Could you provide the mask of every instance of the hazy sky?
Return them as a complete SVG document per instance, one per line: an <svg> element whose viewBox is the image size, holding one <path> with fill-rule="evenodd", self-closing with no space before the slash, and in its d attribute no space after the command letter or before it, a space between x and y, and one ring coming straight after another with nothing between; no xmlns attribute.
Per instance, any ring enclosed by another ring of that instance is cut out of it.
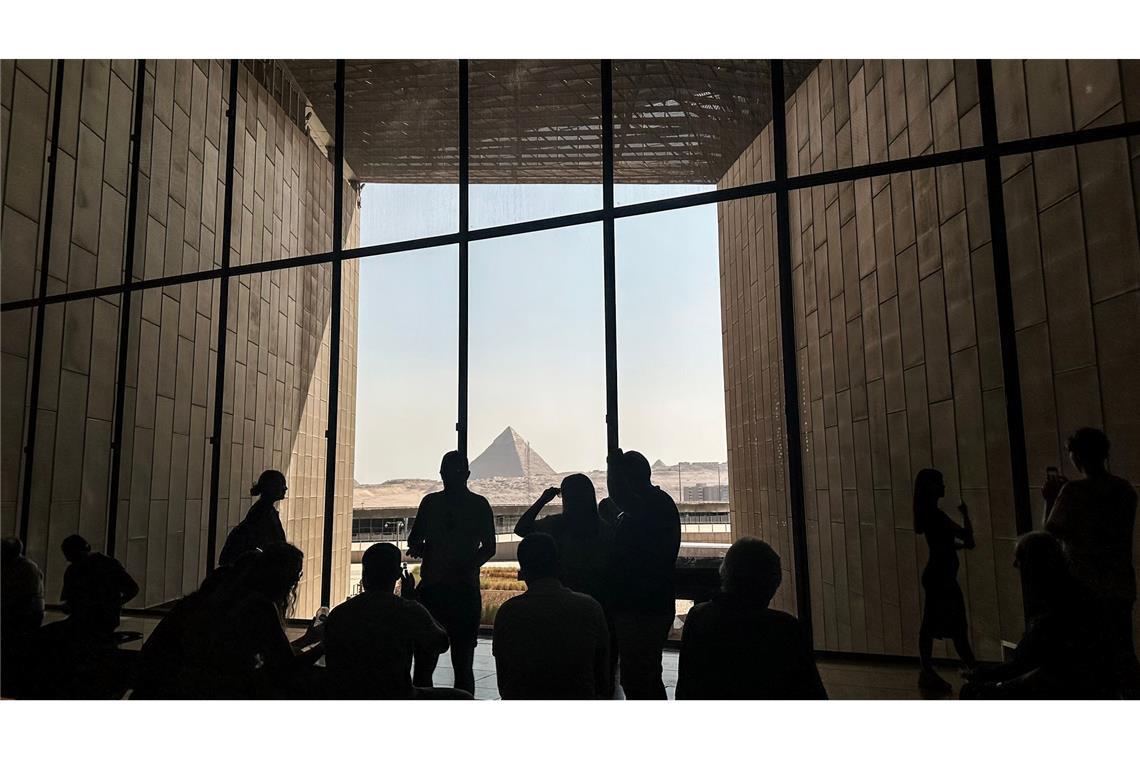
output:
<svg viewBox="0 0 1140 760"><path fill-rule="evenodd" d="M513 426L556 471L601 469L605 456L605 370L601 223L471 243L469 261L469 451L474 458L508 425ZM724 461L726 455L716 205L619 220L615 224L620 432L622 447L640 449L652 460ZM440 454L454 447L457 398L457 246L367 258L361 260L355 478L363 484L403 477L436 477ZM364 188L361 215L361 244L366 245L457 231L457 186L374 184ZM587 185L471 185L471 225L480 227L600 208L600 187ZM693 186L619 186L615 191L618 204L704 190Z"/></svg>

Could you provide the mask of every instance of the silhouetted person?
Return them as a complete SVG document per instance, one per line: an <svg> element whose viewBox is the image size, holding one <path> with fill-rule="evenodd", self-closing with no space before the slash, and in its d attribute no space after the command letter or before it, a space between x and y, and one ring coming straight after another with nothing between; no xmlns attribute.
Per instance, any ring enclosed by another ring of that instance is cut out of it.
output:
<svg viewBox="0 0 1140 760"><path fill-rule="evenodd" d="M938 502L946 494L942 472L934 469L922 469L916 477L913 504L915 533L925 536L929 551L928 561L921 578L925 596L919 639L921 670L919 688L930 691L948 692L953 688L934 671L932 662L933 640L950 638L967 668L974 669L976 662L969 640L964 598L956 576L959 568L958 549L973 549L975 545L971 522L965 503L958 506L964 525L958 525L938 507Z"/></svg>
<svg viewBox="0 0 1140 760"><path fill-rule="evenodd" d="M269 544L287 541L277 508L276 503L284 499L288 490L285 475L276 470L265 470L250 490L251 495L258 497L242 521L231 530L219 556L219 565L232 565L242 554L257 549L262 549Z"/></svg>
<svg viewBox="0 0 1140 760"><path fill-rule="evenodd" d="M43 576L37 565L23 554L23 545L17 537L7 537L2 540L2 558L0 600L2 607L0 615L0 676L3 680L2 693L6 696L19 696L22 692L30 639L42 625L44 614L44 599Z"/></svg>
<svg viewBox="0 0 1140 760"><path fill-rule="evenodd" d="M538 499L519 519L513 532L523 538L537 531L550 535L557 544L562 583L571 590L588 594L605 605L606 575L612 551L614 529L600 519L594 485L585 474L572 474L563 479L560 488L551 487L545 490ZM543 507L560 494L562 498L562 513L535 519Z"/></svg>
<svg viewBox="0 0 1140 760"><path fill-rule="evenodd" d="M119 625L123 605L138 595L138 585L117 560L92 550L87 541L78 534L64 538L60 549L69 563L64 575L60 597L67 618L42 626L30 641L27 685L30 689L29 696L40 698L109 698L119 696L125 690L129 674L127 662L131 655L118 651L115 632Z"/></svg>
<svg viewBox="0 0 1140 760"><path fill-rule="evenodd" d="M303 553L288 543L271 543L262 550L244 555L235 567L207 588L183 600L159 625L143 647L143 667L149 670L141 696L161 698L233 699L308 695L304 670L320 656L321 627L316 620L305 635L291 643L286 631L286 620L293 604L303 565Z"/></svg>
<svg viewBox="0 0 1140 760"><path fill-rule="evenodd" d="M61 544L62 551L69 564L64 575L61 593L61 601L70 619L92 636L111 637L119 625L122 607L139 593L139 586L117 560L92 550L88 542L80 535L70 535Z"/></svg>
<svg viewBox="0 0 1140 760"><path fill-rule="evenodd" d="M503 699L609 699L613 693L609 653L609 630L600 604L591 596L568 589L561 583L557 544L551 535L535 532L523 539L518 546L519 579L526 582L527 591L504 602L496 615L493 644L499 693Z"/></svg>
<svg viewBox="0 0 1140 760"><path fill-rule="evenodd" d="M667 695L662 679L662 650L675 617L674 573L681 535L679 515L675 502L668 494L651 483L651 468L646 458L637 451L623 452L618 448L609 458L609 492L619 512L616 523L608 596L613 618L620 668L621 685L627 699L666 699Z"/></svg>
<svg viewBox="0 0 1140 760"><path fill-rule="evenodd" d="M1019 569L1026 594L1036 600L1034 613L1027 616L1025 632L1008 662L971 671L961 693L962 699L1040 699L1115 698L1120 693L1110 651L1106 647L1107 640L1102 610L1088 592L1071 574L1060 544L1051 534L1034 532L1022 536L1017 542L1014 565Z"/></svg>
<svg viewBox="0 0 1140 760"><path fill-rule="evenodd" d="M401 571L401 551L391 543L375 544L365 551L362 560L362 592L339 605L330 612L324 635L325 660L336 696L344 698L385 699L428 698L470 698L469 693L456 689L418 689L412 686L411 671L414 652L421 651L436 657L448 648L448 635L422 605L415 601L415 582L411 575ZM394 595L396 581L401 581L401 596Z"/></svg>
<svg viewBox="0 0 1140 760"><path fill-rule="evenodd" d="M721 565L722 592L711 601L696 605L687 615L682 637L676 699L823 699L827 697L814 661L812 645L798 620L794 616L768 608L782 580L780 558L768 544L758 538L746 537L738 540L729 548Z"/></svg>
<svg viewBox="0 0 1140 760"><path fill-rule="evenodd" d="M1127 481L1108 472L1109 441L1102 431L1091 428L1078 429L1068 440L1067 446L1072 463L1085 477L1071 481L1058 480L1045 494L1047 504L1053 503L1043 528L1060 541L1073 574L1103 607L1119 669L1126 687L1134 693L1140 680L1133 637L1133 608L1136 597L1136 581L1132 555L1137 499L1136 492Z"/></svg>
<svg viewBox="0 0 1140 760"><path fill-rule="evenodd" d="M419 600L448 633L456 688L474 694L473 662L482 611L479 577L480 567L495 555L496 543L493 513L487 499L468 490L469 467L466 456L453 450L442 457L440 472L444 490L426 495L421 502L408 541L408 556L421 558ZM438 656L425 651L416 653L414 683L418 687L430 687Z"/></svg>

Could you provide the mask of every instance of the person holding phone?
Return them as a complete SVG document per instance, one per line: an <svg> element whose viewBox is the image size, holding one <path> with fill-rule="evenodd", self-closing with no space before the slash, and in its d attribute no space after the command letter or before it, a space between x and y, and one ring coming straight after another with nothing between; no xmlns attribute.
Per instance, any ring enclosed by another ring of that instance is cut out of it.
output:
<svg viewBox="0 0 1140 760"><path fill-rule="evenodd" d="M1084 477L1064 483L1056 490L1044 529L1060 541L1073 573L1103 608L1123 690L1130 697L1140 693L1140 665L1135 654L1133 612L1136 595L1136 579L1132 556L1137 502L1136 492L1128 481L1108 472L1110 442L1104 432L1093 428L1081 428L1068 438L1067 447L1072 464Z"/></svg>
<svg viewBox="0 0 1140 760"><path fill-rule="evenodd" d="M561 487L548 487L530 508L520 517L513 530L522 539L538 531L552 536L557 544L560 560L560 580L570 590L587 594L605 606L606 574L613 542L613 529L600 519L595 489L590 477L577 472L562 479ZM541 510L557 496L562 496L562 513L539 517Z"/></svg>
<svg viewBox="0 0 1140 760"><path fill-rule="evenodd" d="M1061 490L1068 481L1068 479L1061 475L1057 467L1053 466L1046 467L1045 481L1041 489L1041 491L1044 501L1044 516L1043 523L1047 521L1058 496Z"/></svg>
<svg viewBox="0 0 1140 760"><path fill-rule="evenodd" d="M921 670L918 686L923 690L948 693L953 688L935 672L932 662L933 639L951 638L956 650L968 669L973 671L977 664L969 641L965 602L957 577L959 567L958 550L975 548L974 534L966 505L961 503L958 508L964 523L960 527L938 507L939 500L946 495L943 474L935 469L922 469L915 479L913 503L915 534L925 536L929 550L929 557L921 579L925 597L919 639Z"/></svg>

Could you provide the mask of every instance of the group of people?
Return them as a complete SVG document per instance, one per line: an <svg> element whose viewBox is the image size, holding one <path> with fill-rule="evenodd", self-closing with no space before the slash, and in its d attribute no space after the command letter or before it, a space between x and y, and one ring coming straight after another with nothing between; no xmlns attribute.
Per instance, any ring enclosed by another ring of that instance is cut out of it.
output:
<svg viewBox="0 0 1140 760"><path fill-rule="evenodd" d="M1014 564L1020 572L1025 612L1024 634L1006 662L996 666L979 666L970 645L965 602L957 578L959 567L957 551L975 549L974 533L967 505L960 504L961 526L937 506L946 491L942 473L928 468L917 474L914 493L914 532L925 537L930 552L922 577L924 605L919 636L921 671L918 685L925 691L950 692L951 686L934 671L932 656L934 639L950 639L966 668L961 698L1107 698L1140 696L1140 669L1135 652L1133 626L1136 581L1132 553L1137 497L1129 482L1108 472L1109 440L1101 429L1081 428L1068 438L1067 447L1072 464L1081 477L1070 482L1050 467L1042 492L1045 505L1042 530L1023 534L1016 542Z"/></svg>
<svg viewBox="0 0 1140 760"><path fill-rule="evenodd" d="M69 536L61 546L69 563L63 582L64 619L45 626L42 576L14 538L3 540L4 692L16 696L99 696L103 689L129 689L139 698L235 698L304 697L462 699L475 694L474 659L481 618L480 568L497 553L494 520L488 500L469 490L467 458L454 450L441 461L442 490L424 496L407 543L407 556L420 561L418 583L395 544L377 543L362 554L362 592L327 611L322 607L302 636L290 639L288 625L303 567L303 552L287 542L276 506L288 492L284 474L266 470L250 490L256 501L222 546L219 565L196 591L174 604L147 639L137 661L124 668L115 638L122 607L139 589L118 561L94 551L81 536ZM663 699L662 652L675 618L674 570L682 533L674 499L651 482L651 467L639 452L617 450L608 460L609 496L599 504L590 478L575 473L549 489L517 520L519 576L527 590L503 603L494 621L493 646L499 695L505 699L611 699L619 689L627 699ZM961 525L938 507L947 490L941 472L923 469L914 481L914 528L929 546L919 644L922 690L940 692L951 689L933 668L933 640L950 638L966 668L962 698L1134 697L1140 672L1133 645L1132 612L1136 591L1131 549L1137 498L1129 483L1107 472L1108 442L1102 431L1085 428L1068 439L1070 458L1082 478L1071 482L1051 473L1046 485L1044 530L1022 536L1015 547L1027 617L1024 635L1006 663L979 666L970 645L965 602L958 581L958 552L976 547L969 511L960 505ZM682 630L676 698L826 698L809 639L796 617L769 608L782 579L781 558L758 538L741 538L729 548L720 567L721 592L689 610ZM455 686L436 687L432 678L441 654L450 650ZM560 495L562 512L539 516Z"/></svg>

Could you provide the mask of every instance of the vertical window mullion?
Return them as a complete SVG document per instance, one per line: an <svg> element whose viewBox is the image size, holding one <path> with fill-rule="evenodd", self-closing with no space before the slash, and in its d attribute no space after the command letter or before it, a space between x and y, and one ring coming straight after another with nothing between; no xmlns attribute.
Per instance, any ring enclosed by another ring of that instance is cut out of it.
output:
<svg viewBox="0 0 1140 760"><path fill-rule="evenodd" d="M106 553L114 558L116 549L123 436L125 393L127 378L127 366L131 313L132 290L124 289L120 297L120 325L118 345L114 411L111 446L111 460L108 489L106 539ZM122 283L129 283L133 277L136 246L136 230L146 74L146 61L141 59L136 62L136 73L131 140L131 164Z"/></svg>
<svg viewBox="0 0 1140 760"><path fill-rule="evenodd" d="M213 425L211 439L211 450L206 571L212 570L216 564L217 546L219 483L221 451L223 445L222 434L227 346L227 336L231 255L235 148L237 124L237 98L240 60L233 58L230 62L229 97L227 114L228 130L227 135L220 266L218 316Z"/></svg>
<svg viewBox="0 0 1140 760"><path fill-rule="evenodd" d="M470 157L469 134L469 63L465 58L458 61L459 93L459 227L458 338L458 359L457 450L467 455L469 364L468 359L469 337L469 263L468 259L469 239L469 167Z"/></svg>
<svg viewBox="0 0 1140 760"><path fill-rule="evenodd" d="M788 493L790 503L794 570L796 582L797 615L805 629L808 640L812 641L812 621L802 458L794 320L794 295L792 286L789 197L787 159L787 135L783 67L783 60L771 60L770 73L776 213L777 253L780 318L780 344L783 367L783 396L788 474Z"/></svg>
<svg viewBox="0 0 1140 760"><path fill-rule="evenodd" d="M1020 534L1032 531L1033 525L1017 344L1004 201L992 66L992 60L985 59L976 61L987 190L997 318L1002 360L1003 379L1016 530Z"/></svg>
<svg viewBox="0 0 1140 760"><path fill-rule="evenodd" d="M342 286L343 219L345 79L345 61L339 58L336 62L334 146L333 155L333 221L332 238L334 259L331 263L330 350L329 356L326 466L322 556L321 604L328 607L331 603L336 487L336 469L338 434L339 386Z"/></svg>
<svg viewBox="0 0 1140 760"><path fill-rule="evenodd" d="M606 406L607 452L614 452L619 447L619 430L616 331L616 274L614 220L614 165L612 61L607 59L601 62L602 144L603 218L603 254Z"/></svg>

